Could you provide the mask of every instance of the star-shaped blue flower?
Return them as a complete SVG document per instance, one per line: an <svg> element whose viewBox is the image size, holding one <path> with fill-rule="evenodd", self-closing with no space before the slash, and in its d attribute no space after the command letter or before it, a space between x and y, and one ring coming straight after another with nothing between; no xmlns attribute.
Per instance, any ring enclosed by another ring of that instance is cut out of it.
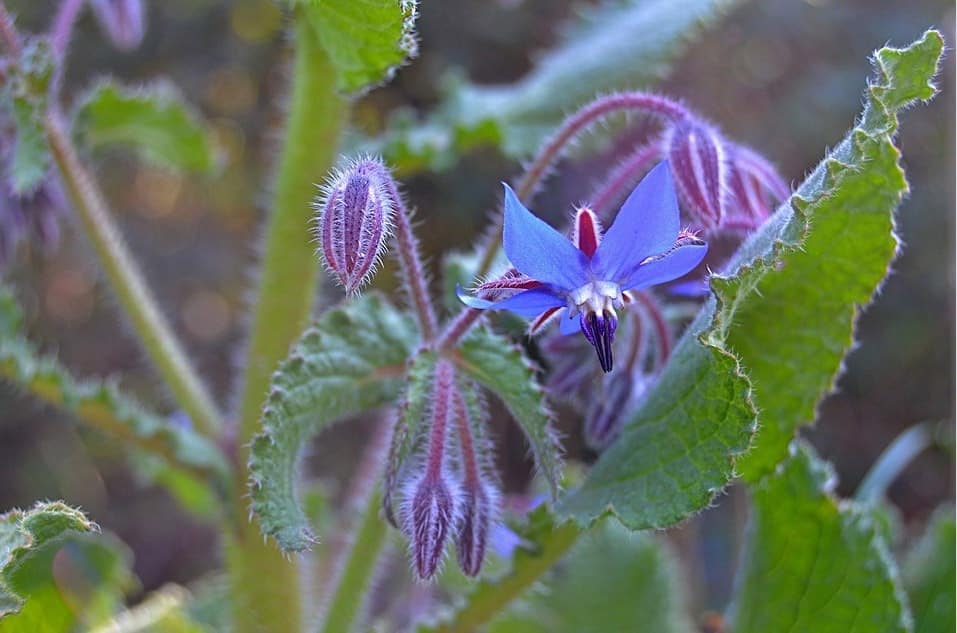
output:
<svg viewBox="0 0 957 633"><path fill-rule="evenodd" d="M459 298L467 306L478 309L504 309L533 320L530 328L534 332L554 318L560 319L561 331L567 334L579 329L596 350L602 369L610 373L613 365L611 346L618 323L616 310L628 299L624 292L646 288L682 277L698 265L707 252L707 245L691 233L680 230L678 204L668 163L662 161L641 181L622 206L612 226L603 234L595 214L585 207L576 213L574 236L571 241L526 209L506 184L503 238L504 250L515 270L500 279L480 285L477 291L488 296L507 290L522 290L498 302L467 295L459 289Z"/></svg>

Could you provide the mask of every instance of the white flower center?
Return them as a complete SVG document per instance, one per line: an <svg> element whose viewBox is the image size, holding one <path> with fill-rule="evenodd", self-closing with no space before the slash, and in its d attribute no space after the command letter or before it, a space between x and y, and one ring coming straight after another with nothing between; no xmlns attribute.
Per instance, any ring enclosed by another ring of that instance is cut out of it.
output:
<svg viewBox="0 0 957 633"><path fill-rule="evenodd" d="M581 312L601 315L605 314L613 318L618 318L615 309L623 306L622 292L618 284L608 281L593 281L574 290L568 294L568 308L570 316L574 316Z"/></svg>

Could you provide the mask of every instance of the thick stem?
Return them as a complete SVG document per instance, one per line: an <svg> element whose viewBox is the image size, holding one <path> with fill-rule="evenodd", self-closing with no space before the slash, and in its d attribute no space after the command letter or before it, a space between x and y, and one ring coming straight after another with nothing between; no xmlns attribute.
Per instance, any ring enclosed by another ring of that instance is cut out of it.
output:
<svg viewBox="0 0 957 633"><path fill-rule="evenodd" d="M430 437L425 477L437 482L441 477L447 439L447 427L452 408L454 373L452 365L447 360L440 360L436 366L433 390L433 404L430 425Z"/></svg>
<svg viewBox="0 0 957 633"><path fill-rule="evenodd" d="M482 315L482 311L472 308L463 308L460 312L448 325L443 333L442 333L436 346L441 352L449 352L454 349L475 323L479 320Z"/></svg>
<svg viewBox="0 0 957 633"><path fill-rule="evenodd" d="M427 280L419 252L417 241L414 234L407 209L394 191L398 206L396 217L396 232L398 256L407 287L424 340L430 342L435 339L438 328L438 324L433 304L428 291Z"/></svg>
<svg viewBox="0 0 957 633"><path fill-rule="evenodd" d="M195 427L208 436L215 437L221 426L220 413L164 318L110 215L107 205L99 188L79 159L59 113L51 109L43 122L53 157L77 215L123 308L127 314L149 357L165 380L177 401L190 417Z"/></svg>
<svg viewBox="0 0 957 633"><path fill-rule="evenodd" d="M51 24L50 33L52 49L58 68L62 67L64 56L70 40L76 20L86 0L62 0Z"/></svg>
<svg viewBox="0 0 957 633"><path fill-rule="evenodd" d="M322 589L324 604L318 630L322 633L340 633L352 630L363 610L387 539L387 524L379 515L382 499L379 483L384 461L389 453L390 424L379 424L375 431L358 468L348 494L352 516L340 525L332 542L335 548L330 554L334 557Z"/></svg>
<svg viewBox="0 0 957 633"><path fill-rule="evenodd" d="M234 430L239 466L235 492L243 519L248 512L247 483L250 439L260 430L260 414L273 370L306 326L311 315L319 267L309 229L311 215L310 202L316 191L314 184L321 181L333 163L347 110L347 102L334 91L334 70L307 20L297 19L295 31L295 58L287 124L275 187L274 199L266 228L265 245L239 393L238 428ZM273 543L264 544L257 521L242 522L229 549L229 569L233 590L235 633L267 633L294 632L302 629L298 571L294 562L286 559Z"/></svg>

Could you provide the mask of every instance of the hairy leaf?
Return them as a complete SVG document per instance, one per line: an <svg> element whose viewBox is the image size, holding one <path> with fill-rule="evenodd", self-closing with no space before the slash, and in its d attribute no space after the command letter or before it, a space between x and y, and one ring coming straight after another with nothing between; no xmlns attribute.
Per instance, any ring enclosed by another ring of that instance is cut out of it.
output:
<svg viewBox="0 0 957 633"><path fill-rule="evenodd" d="M131 556L128 550L111 536L96 534L98 528L79 511L59 502L44 502L27 511L14 510L0 516L0 632L31 631L69 631L81 624L89 626L103 621L111 615L133 580L129 570Z"/></svg>
<svg viewBox="0 0 957 633"><path fill-rule="evenodd" d="M597 633L609 631L642 631L658 633L686 633L695 630L684 611L682 587L676 575L676 564L666 544L650 535L634 535L614 520L604 522L594 530L582 535L565 560L556 567L545 591L517 604L489 627L490 633Z"/></svg>
<svg viewBox="0 0 957 633"><path fill-rule="evenodd" d="M953 506L945 506L935 512L923 537L905 559L903 566L903 577L914 619L914 633L948 633L957 629L955 585L955 543L957 532Z"/></svg>
<svg viewBox="0 0 957 633"><path fill-rule="evenodd" d="M857 306L867 302L887 270L897 244L892 234L892 214L907 188L892 139L897 127L896 109L934 94L930 84L941 49L941 35L931 30L907 50L882 49L877 55L878 76L870 86L862 120L813 172L792 197L740 250L725 272L712 276L711 285L715 294L682 339L655 387L617 441L599 458L582 487L564 499L558 513L588 523L610 509L633 529L669 526L707 505L735 474L735 465L753 481L782 459L797 426L813 418L815 404L826 392L850 343ZM755 447L744 458L758 410L761 427Z"/></svg>
<svg viewBox="0 0 957 633"><path fill-rule="evenodd" d="M295 495L297 457L309 439L331 424L348 416L394 402L399 396L404 383L405 363L418 341L413 322L378 295L370 294L326 312L304 335L275 373L262 417L263 431L253 440L250 461L252 507L265 534L274 537L285 551L302 551L315 542L307 519Z"/></svg>
<svg viewBox="0 0 957 633"><path fill-rule="evenodd" d="M398 67L417 54L417 43L414 30L418 2L414 0L392 0L385 2L377 0L292 0L303 12L303 17L312 24L318 35L320 43L336 68L336 85L338 90L345 93L354 93L389 80Z"/></svg>
<svg viewBox="0 0 957 633"><path fill-rule="evenodd" d="M452 163L456 154L478 144L499 145L508 156L518 158L530 155L546 135L571 111L602 93L617 90L642 88L664 75L673 59L682 51L686 42L706 25L716 20L733 1L727 0L603 0L598 6L583 8L578 18L569 24L556 47L539 55L534 69L519 81L509 85L480 86L456 78L446 82L445 101L433 115L421 125L402 115L392 121L382 146L375 148L400 170L411 170L423 167L442 168Z"/></svg>
<svg viewBox="0 0 957 633"><path fill-rule="evenodd" d="M553 498L557 498L561 475L561 461L558 443L551 427L552 414L547 406L542 389L535 378L535 371L520 349L503 337L493 333L486 328L477 328L462 342L456 362L473 379L500 398L525 434L531 448L537 467L547 483Z"/></svg>
<svg viewBox="0 0 957 633"><path fill-rule="evenodd" d="M736 596L729 615L730 629L738 633L781 631L825 633L889 633L909 630L909 619L893 562L869 509L849 502L839 502L828 494L835 477L829 466L815 457L808 445L792 444L792 454L775 472L753 487L754 508L749 525L744 556L738 575Z"/></svg>
<svg viewBox="0 0 957 633"><path fill-rule="evenodd" d="M74 132L81 143L94 149L110 146L120 146L133 150L144 160L162 167L208 173L216 167L218 159L214 144L205 124L170 83L160 82L137 88L124 87L111 82L101 82L82 98L75 115Z"/></svg>
<svg viewBox="0 0 957 633"><path fill-rule="evenodd" d="M53 64L48 41L42 38L29 38L25 43L23 52L8 70L9 75L3 85L2 98L4 108L8 109L14 124L15 136L11 158L8 163L7 181L12 192L17 195L29 194L35 190L47 175L51 158L43 127L43 118L47 105L47 94L52 73Z"/></svg>
<svg viewBox="0 0 957 633"><path fill-rule="evenodd" d="M92 380L77 380L53 358L43 356L20 334L19 327L22 317L11 291L0 283L0 379L7 380L43 401L75 415L81 422L137 448L164 458L169 464L180 469L202 488L217 480L221 483L228 480L229 465L217 447L187 426L174 424L168 420L144 410L136 401L122 393L114 383Z"/></svg>

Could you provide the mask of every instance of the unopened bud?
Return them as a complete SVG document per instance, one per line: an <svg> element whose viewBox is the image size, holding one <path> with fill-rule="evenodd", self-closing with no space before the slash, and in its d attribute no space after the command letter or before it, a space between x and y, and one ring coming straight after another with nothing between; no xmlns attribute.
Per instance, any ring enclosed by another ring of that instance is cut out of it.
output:
<svg viewBox="0 0 957 633"><path fill-rule="evenodd" d="M409 541L410 551L414 569L420 579L429 580L434 576L440 565L450 530L454 527L456 506L455 497L448 484L441 477L433 477L426 475L415 487L408 496L404 525Z"/></svg>
<svg viewBox="0 0 957 633"><path fill-rule="evenodd" d="M380 259L391 231L393 218L397 207L396 188L388 169L377 159L367 158L357 160L333 174L323 189L322 195L316 204L319 251L326 267L348 293L356 293L371 277Z"/></svg>
<svg viewBox="0 0 957 633"><path fill-rule="evenodd" d="M602 396L594 399L585 416L584 431L584 438L587 445L594 450L599 451L605 448L618 437L624 424L625 419L630 409L629 404L632 398L633 390L633 380L627 371L608 375L605 381L604 390Z"/></svg>
<svg viewBox="0 0 957 633"><path fill-rule="evenodd" d="M457 557L460 568L468 576L478 576L484 560L489 534L494 518L497 513L498 499L495 489L476 480L472 485L467 484L462 499L462 517L456 540Z"/></svg>
<svg viewBox="0 0 957 633"><path fill-rule="evenodd" d="M142 0L91 0L91 5L97 20L103 32L117 49L125 51L133 50L142 42L145 31L145 13Z"/></svg>
<svg viewBox="0 0 957 633"><path fill-rule="evenodd" d="M729 202L734 216L760 221L766 219L773 210L774 203L783 201L790 193L788 186L769 162L749 149L739 146L732 146L729 151L729 191L731 195Z"/></svg>
<svg viewBox="0 0 957 633"><path fill-rule="evenodd" d="M676 124L665 138L665 148L678 192L692 221L704 228L711 228L718 225L725 212L728 171L723 140L715 129L699 121L687 120Z"/></svg>

